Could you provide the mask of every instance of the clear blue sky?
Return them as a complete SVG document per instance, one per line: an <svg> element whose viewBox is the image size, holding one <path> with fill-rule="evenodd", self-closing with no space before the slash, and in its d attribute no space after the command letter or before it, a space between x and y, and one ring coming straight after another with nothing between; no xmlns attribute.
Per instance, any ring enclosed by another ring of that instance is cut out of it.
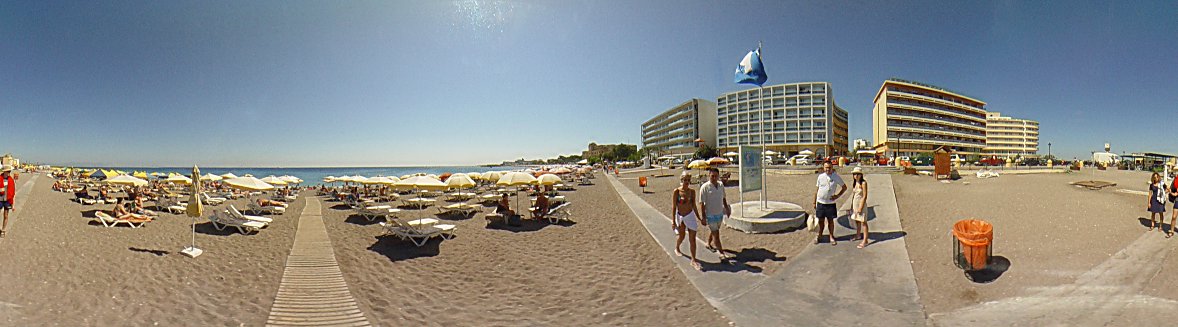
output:
<svg viewBox="0 0 1178 327"><path fill-rule="evenodd" d="M712 1L347 1L79 1L9 1L0 4L0 149L34 161L86 165L178 165L259 166L472 164L579 153L589 141L639 143L639 124L650 116L693 97L712 99L720 93L745 88L732 83L732 72L744 53L761 41L770 84L804 81L831 81L836 103L851 113L851 138L869 138L871 100L884 78L897 77L939 85L983 99L992 111L1041 121L1041 153L1051 141L1055 155L1083 157L1110 141L1116 151L1178 151L1178 2L964 2L945 5L940 2Z"/></svg>

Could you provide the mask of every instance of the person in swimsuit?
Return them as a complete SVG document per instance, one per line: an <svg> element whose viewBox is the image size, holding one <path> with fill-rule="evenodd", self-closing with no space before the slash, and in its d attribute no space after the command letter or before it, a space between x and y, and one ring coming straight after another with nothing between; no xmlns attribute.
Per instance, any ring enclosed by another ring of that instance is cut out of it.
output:
<svg viewBox="0 0 1178 327"><path fill-rule="evenodd" d="M690 187L691 176L685 172L681 177L681 186L673 191L672 204L673 202L673 227L677 232L676 246L675 250L676 254L681 256L684 254L680 251L680 247L685 237L690 238L690 242L691 264L698 270L702 269L696 257L696 235L698 223L704 223L700 217L696 203L696 192Z"/></svg>

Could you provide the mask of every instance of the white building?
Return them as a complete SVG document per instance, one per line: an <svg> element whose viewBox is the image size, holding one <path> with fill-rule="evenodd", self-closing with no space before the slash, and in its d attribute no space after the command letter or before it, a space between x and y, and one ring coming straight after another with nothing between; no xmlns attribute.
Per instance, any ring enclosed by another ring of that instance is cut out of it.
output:
<svg viewBox="0 0 1178 327"><path fill-rule="evenodd" d="M817 156L846 155L848 151L848 113L835 104L830 82L806 82L802 83L780 84L726 93L717 97L717 143L720 152L736 151L739 145L763 145L768 149L781 153L786 158L804 150L812 150Z"/></svg>
<svg viewBox="0 0 1178 327"><path fill-rule="evenodd" d="M1008 157L1018 156L1023 157L1033 156L1037 155L1039 136L1039 123L1035 121L1002 116L999 112L988 112L986 116L986 146L983 151L985 155Z"/></svg>
<svg viewBox="0 0 1178 327"><path fill-rule="evenodd" d="M690 99L655 116L641 125L643 147L656 157L671 156L683 159L691 158L701 143L716 148L716 116L717 108L716 104L710 101L701 99Z"/></svg>

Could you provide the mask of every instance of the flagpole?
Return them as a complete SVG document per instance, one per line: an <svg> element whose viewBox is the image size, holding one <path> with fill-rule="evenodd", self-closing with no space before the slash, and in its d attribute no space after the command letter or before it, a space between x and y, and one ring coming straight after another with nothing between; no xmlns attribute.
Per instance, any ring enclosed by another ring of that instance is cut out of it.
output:
<svg viewBox="0 0 1178 327"><path fill-rule="evenodd" d="M761 132L762 156L765 156L767 140L765 136L764 114L765 110L763 103L765 97L763 89L763 82L759 87L759 100L762 100L761 111ZM767 198L766 189L767 187L765 175L768 167L762 159L761 165L765 166L761 170L761 191L759 195L760 205L762 209L767 209ZM761 57L762 42L758 40L758 57ZM762 62L762 70L764 70L763 61Z"/></svg>

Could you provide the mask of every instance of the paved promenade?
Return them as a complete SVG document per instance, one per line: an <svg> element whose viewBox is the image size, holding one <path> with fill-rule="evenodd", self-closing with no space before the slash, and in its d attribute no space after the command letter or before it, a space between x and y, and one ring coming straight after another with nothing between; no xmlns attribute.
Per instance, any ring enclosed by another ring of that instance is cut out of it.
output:
<svg viewBox="0 0 1178 327"><path fill-rule="evenodd" d="M652 207L610 175L607 179L655 240L706 299L731 321L740 326L811 326L834 325L926 326L925 315L919 303L916 282L909 262L890 174L872 174L867 178L871 189L868 213L876 243L864 249L857 249L854 242L848 240L854 230L845 216L840 218L836 234L844 236L836 247L826 243L811 245L779 271L771 275L751 272L743 265L721 263L717 255L708 251L700 251L697 256L703 261L704 272L695 270L687 259L674 254L675 235L668 226L671 219Z"/></svg>

